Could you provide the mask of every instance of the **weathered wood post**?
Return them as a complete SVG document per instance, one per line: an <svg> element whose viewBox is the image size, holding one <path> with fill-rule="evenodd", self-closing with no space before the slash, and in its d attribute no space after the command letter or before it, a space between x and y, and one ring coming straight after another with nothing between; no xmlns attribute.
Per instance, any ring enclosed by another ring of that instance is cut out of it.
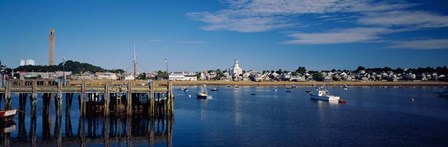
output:
<svg viewBox="0 0 448 147"><path fill-rule="evenodd" d="M81 116L85 116L85 108L86 108L85 104L84 100L85 102L86 90L86 85L84 80L82 81L81 90L80 105Z"/></svg>
<svg viewBox="0 0 448 147"><path fill-rule="evenodd" d="M174 101L173 90L172 83L170 80L169 85L169 97L168 95L169 103L169 115L171 115L171 117L174 113Z"/></svg>
<svg viewBox="0 0 448 147"><path fill-rule="evenodd" d="M168 81L167 88L167 93L166 98L167 96L166 103L166 110L165 114L167 115L171 115L171 95L170 90L171 92L170 88L171 90L171 81Z"/></svg>
<svg viewBox="0 0 448 147"><path fill-rule="evenodd" d="M153 116L154 115L155 105L155 93L154 88L155 84L154 84L155 82L154 81L150 83L150 108L149 106L150 111L149 109L150 116Z"/></svg>
<svg viewBox="0 0 448 147"><path fill-rule="evenodd" d="M109 88L109 83L106 83L105 87L104 96L103 95L104 101L104 106L103 113L104 111L104 116L107 117L109 116L109 99L110 95Z"/></svg>
<svg viewBox="0 0 448 147"><path fill-rule="evenodd" d="M63 97L62 87L63 83L62 82L58 82L57 95L57 106L56 104L57 108L57 112L58 114L62 114L62 95Z"/></svg>
<svg viewBox="0 0 448 147"><path fill-rule="evenodd" d="M4 109L6 110L10 110L11 108L11 93L12 81L8 80L7 83L5 91L5 102L4 106L5 104Z"/></svg>
<svg viewBox="0 0 448 147"><path fill-rule="evenodd" d="M132 86L133 82L131 81L129 81L127 87L128 92L127 93L127 106L126 110L127 108L126 112L127 110L127 115L130 116L132 115Z"/></svg>

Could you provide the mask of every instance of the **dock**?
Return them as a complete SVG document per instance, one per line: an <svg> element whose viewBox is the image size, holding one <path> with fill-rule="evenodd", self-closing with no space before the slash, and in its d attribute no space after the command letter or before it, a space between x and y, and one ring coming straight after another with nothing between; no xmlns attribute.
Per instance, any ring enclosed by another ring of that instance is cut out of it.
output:
<svg viewBox="0 0 448 147"><path fill-rule="evenodd" d="M43 80L39 79L25 80L14 80L6 80L5 87L0 87L0 103L4 101L3 110L17 109L11 107L12 101L19 100L19 110L23 111L26 105L27 99L30 99L32 112L34 115L38 97L42 98L44 109L54 100L57 114L62 114L62 99L66 98L66 109L70 109L73 98L78 98L79 108L81 116L94 115L101 115L107 117L113 113L115 115L122 115L131 116L134 114L142 114L154 117L162 115L167 116L172 116L174 112L174 97L172 91L172 81L126 81L104 80L80 80L68 81L65 83L54 80ZM13 98L12 94L17 94L19 98Z"/></svg>

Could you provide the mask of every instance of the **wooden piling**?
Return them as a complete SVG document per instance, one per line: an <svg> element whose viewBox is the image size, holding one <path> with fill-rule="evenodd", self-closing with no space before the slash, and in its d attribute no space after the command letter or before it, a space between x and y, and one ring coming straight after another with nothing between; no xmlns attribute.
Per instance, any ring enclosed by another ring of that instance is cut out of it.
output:
<svg viewBox="0 0 448 147"><path fill-rule="evenodd" d="M63 83L62 82L58 82L57 97L57 108L56 106L58 114L62 114L62 95L63 97L62 87Z"/></svg>
<svg viewBox="0 0 448 147"><path fill-rule="evenodd" d="M11 93L12 81L8 81L6 86L5 93L5 99L4 106L5 104L4 109L6 110L10 110L11 108Z"/></svg>
<svg viewBox="0 0 448 147"><path fill-rule="evenodd" d="M86 86L85 81L82 81L81 90L80 105L80 110L81 116L85 116L85 108L86 110L85 102L86 90Z"/></svg>
<svg viewBox="0 0 448 147"><path fill-rule="evenodd" d="M168 113L171 117L174 113L174 98L172 90L173 89L172 86L172 82L170 81L168 85L169 85L168 88L168 109L169 111Z"/></svg>
<svg viewBox="0 0 448 147"><path fill-rule="evenodd" d="M154 82L151 82L150 89L150 105L149 110L150 108L149 113L150 111L150 116L154 116L155 102L155 97L154 84L155 86Z"/></svg>
<svg viewBox="0 0 448 147"><path fill-rule="evenodd" d="M106 83L105 87L104 96L103 95L104 101L104 107L103 112L104 110L104 116L107 117L109 116L109 99L110 95L109 88L109 83Z"/></svg>
<svg viewBox="0 0 448 147"><path fill-rule="evenodd" d="M127 106L126 111L128 116L131 116L132 114L132 86L133 82L131 81L129 81L127 87Z"/></svg>

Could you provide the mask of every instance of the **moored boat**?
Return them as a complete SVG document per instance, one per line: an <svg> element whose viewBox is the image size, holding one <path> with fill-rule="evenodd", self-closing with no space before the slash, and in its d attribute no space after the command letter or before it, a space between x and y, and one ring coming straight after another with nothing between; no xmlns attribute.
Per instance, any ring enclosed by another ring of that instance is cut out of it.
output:
<svg viewBox="0 0 448 147"><path fill-rule="evenodd" d="M205 85L203 86L202 86L200 91L198 92L197 97L199 99L207 99L208 95L208 93Z"/></svg>
<svg viewBox="0 0 448 147"><path fill-rule="evenodd" d="M10 120L16 115L17 111L16 109L11 109L13 110L1 110L0 113L0 117L1 121L6 121Z"/></svg>
<svg viewBox="0 0 448 147"><path fill-rule="evenodd" d="M323 87L321 87L316 90L317 92L317 94L312 93L310 94L311 98L312 99L316 100L331 101L337 101L341 98L338 96L330 95L329 91Z"/></svg>

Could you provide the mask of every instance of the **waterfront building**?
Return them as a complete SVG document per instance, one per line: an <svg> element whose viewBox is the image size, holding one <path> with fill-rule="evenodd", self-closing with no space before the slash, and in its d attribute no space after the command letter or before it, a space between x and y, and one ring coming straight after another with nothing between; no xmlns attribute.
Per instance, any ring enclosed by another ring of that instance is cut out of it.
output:
<svg viewBox="0 0 448 147"><path fill-rule="evenodd" d="M171 72L169 75L169 80L172 81L197 81L197 77L193 72L193 74L185 72Z"/></svg>
<svg viewBox="0 0 448 147"><path fill-rule="evenodd" d="M94 78L96 76L92 73L87 71L88 72L84 72L77 78L80 79L84 79L89 80Z"/></svg>
<svg viewBox="0 0 448 147"><path fill-rule="evenodd" d="M117 80L118 78L118 77L115 73L105 72L96 72L95 75L96 79L113 80Z"/></svg>
<svg viewBox="0 0 448 147"><path fill-rule="evenodd" d="M130 74L124 77L124 80L134 80L135 78L133 73Z"/></svg>
<svg viewBox="0 0 448 147"><path fill-rule="evenodd" d="M179 81L184 80L185 76L183 72L171 72L169 75L169 80L172 81Z"/></svg>

